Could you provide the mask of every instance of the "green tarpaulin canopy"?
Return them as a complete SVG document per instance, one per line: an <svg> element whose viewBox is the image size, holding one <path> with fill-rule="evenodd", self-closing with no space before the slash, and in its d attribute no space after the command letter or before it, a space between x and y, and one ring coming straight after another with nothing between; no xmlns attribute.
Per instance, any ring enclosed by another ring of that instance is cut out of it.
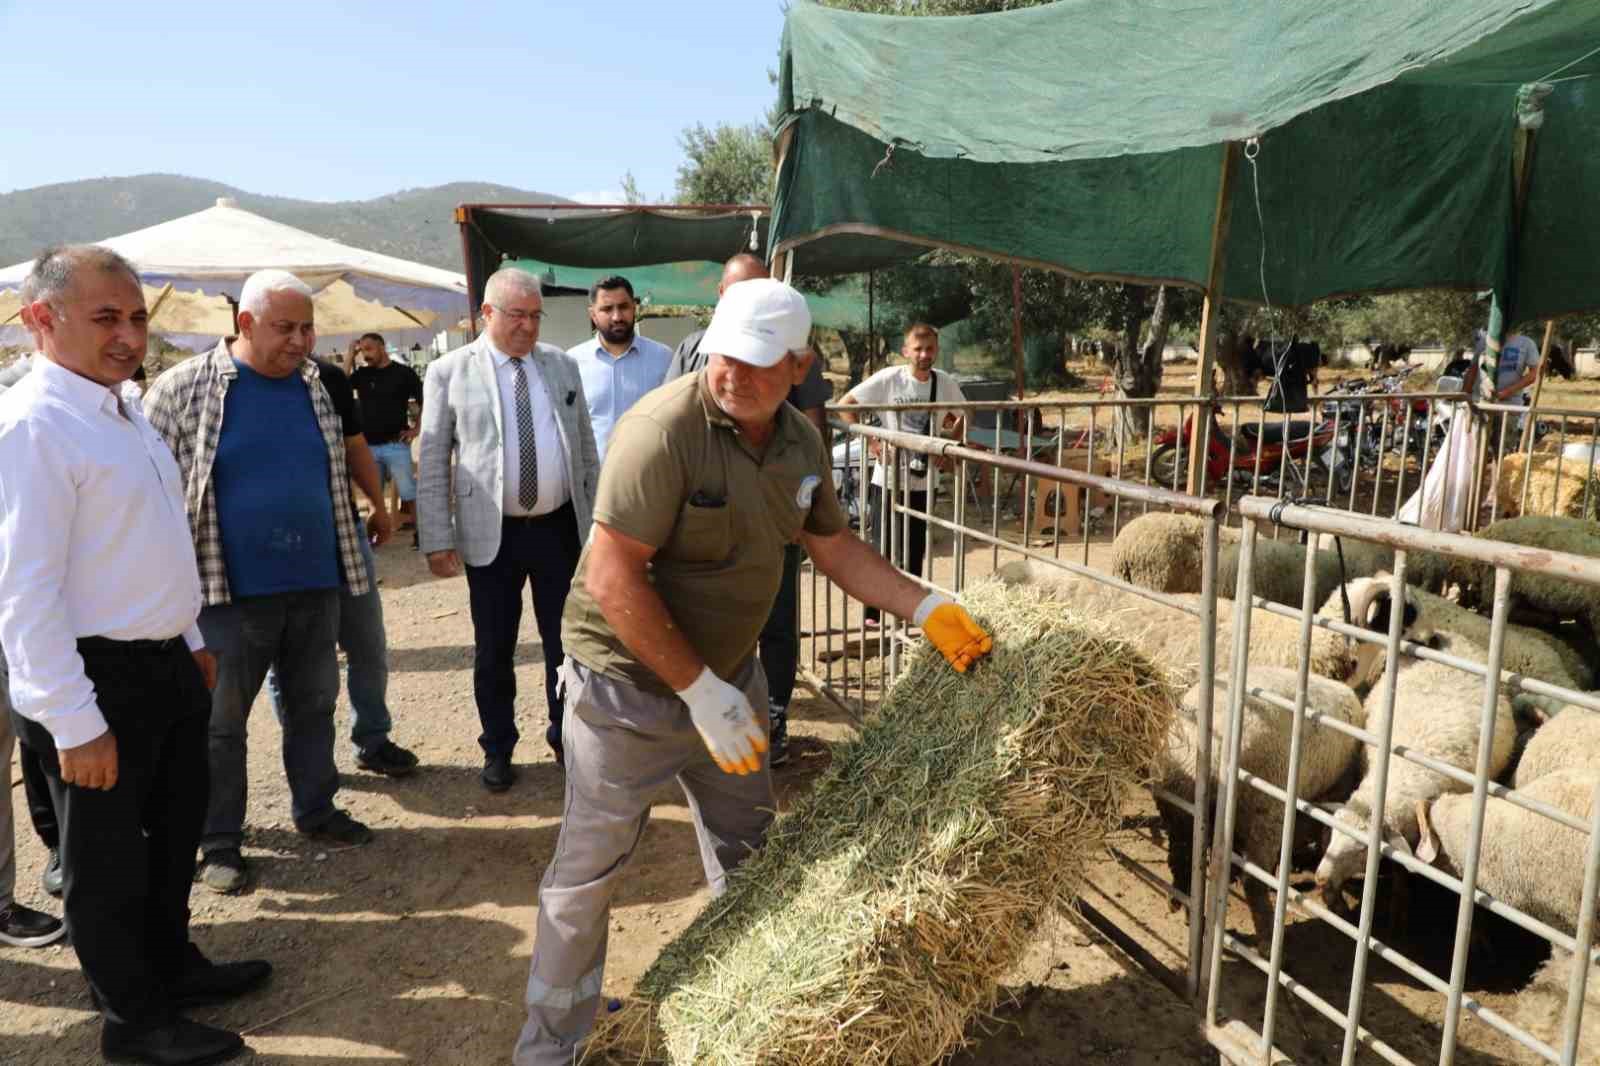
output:
<svg viewBox="0 0 1600 1066"><path fill-rule="evenodd" d="M1241 6L1233 0L1061 0L1053 4L993 15L935 18L860 15L798 2L787 17L780 76L782 164L772 226L774 250L792 252L798 271L839 274L902 261L932 246L951 247L1091 276L1205 287L1227 142L1260 137L1255 163L1236 160L1221 287L1229 298L1299 304L1336 294L1429 287L1494 288L1513 295L1518 320L1600 308L1600 118L1589 102L1600 67L1600 4L1590 0L1387 0L1382 4L1329 0ZM1516 100L1522 84L1550 80L1518 239L1513 240Z"/></svg>

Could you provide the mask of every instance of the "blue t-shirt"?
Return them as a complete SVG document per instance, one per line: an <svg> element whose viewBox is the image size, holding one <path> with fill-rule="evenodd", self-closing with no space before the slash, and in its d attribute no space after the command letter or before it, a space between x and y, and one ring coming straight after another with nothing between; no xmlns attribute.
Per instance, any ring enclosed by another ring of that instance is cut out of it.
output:
<svg viewBox="0 0 1600 1066"><path fill-rule="evenodd" d="M234 599L287 592L335 588L339 585L337 542L326 447L306 385L298 373L279 379L264 377L235 359L238 376L226 394L223 421L212 473L221 539L231 593Z"/></svg>

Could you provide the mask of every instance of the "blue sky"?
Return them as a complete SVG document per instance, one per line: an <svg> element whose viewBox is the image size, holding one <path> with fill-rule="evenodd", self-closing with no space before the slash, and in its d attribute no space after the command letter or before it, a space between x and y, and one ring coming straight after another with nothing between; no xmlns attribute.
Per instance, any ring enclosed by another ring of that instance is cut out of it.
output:
<svg viewBox="0 0 1600 1066"><path fill-rule="evenodd" d="M577 198L614 197L623 173L631 170L647 199L670 197L681 154L677 135L688 124L746 123L762 115L776 97L766 73L776 65L783 15L780 0L612 0L589 4L550 0L393 3L239 3L0 0L1 63L9 103L0 155L0 192L75 179L153 172L179 173L221 181L253 192L320 200L362 199L406 188L462 180L492 181Z"/></svg>

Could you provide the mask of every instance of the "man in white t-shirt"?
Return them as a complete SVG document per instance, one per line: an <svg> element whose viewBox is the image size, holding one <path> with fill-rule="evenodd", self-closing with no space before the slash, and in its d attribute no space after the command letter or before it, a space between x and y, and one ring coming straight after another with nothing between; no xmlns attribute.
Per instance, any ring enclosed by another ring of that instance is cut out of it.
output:
<svg viewBox="0 0 1600 1066"><path fill-rule="evenodd" d="M934 368L940 346L937 330L924 323L913 324L905 333L902 348L905 364L885 368L856 385L841 401L845 404L963 403L967 399L954 376ZM922 454L898 451L897 500L912 511L927 513L937 486L937 465ZM892 521L884 556L907 572L921 577L927 534L926 520L907 514L902 520ZM887 429L930 436L959 435L961 419L957 410L879 411L882 424ZM875 463L869 489L869 540L875 546L885 546L882 527L887 477L882 461ZM881 460L881 450L874 441L869 449L875 459ZM877 611L867 608L867 621L876 621ZM843 418L854 423L860 416L841 412Z"/></svg>

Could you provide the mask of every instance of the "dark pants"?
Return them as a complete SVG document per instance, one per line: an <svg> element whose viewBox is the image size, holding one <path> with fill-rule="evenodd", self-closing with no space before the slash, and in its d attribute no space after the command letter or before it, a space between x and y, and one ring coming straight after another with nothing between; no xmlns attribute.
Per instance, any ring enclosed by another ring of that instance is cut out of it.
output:
<svg viewBox="0 0 1600 1066"><path fill-rule="evenodd" d="M799 640L797 622L798 598L798 578L801 550L798 545L788 545L785 549L782 581L771 611L759 637L759 656L768 684L770 702L774 710L786 710L793 692L799 656Z"/></svg>
<svg viewBox="0 0 1600 1066"><path fill-rule="evenodd" d="M78 643L88 675L117 747L118 779L112 790L87 789L63 783L54 742L42 725L14 716L14 725L38 755L60 819L65 917L76 954L108 1024L138 1029L160 1024L170 1015L163 988L178 977L186 963L190 892L208 792L207 732L210 698L199 670L181 638L159 647L89 638Z"/></svg>
<svg viewBox="0 0 1600 1066"><path fill-rule="evenodd" d="M270 666L276 669L282 698L282 758L291 796L291 813L299 831L313 830L334 816L339 779L334 757L334 713L340 684L335 646L339 622L339 592L335 588L249 597L203 609L198 622L207 647L218 658L218 676L209 728L209 756L212 784L202 846L205 851L240 848L247 802L247 719Z"/></svg>
<svg viewBox="0 0 1600 1066"><path fill-rule="evenodd" d="M40 756L29 743L19 743L18 757L24 790L32 824L38 837L47 849L54 850L60 846L59 824L56 817L47 779Z"/></svg>
<svg viewBox="0 0 1600 1066"><path fill-rule="evenodd" d="M884 486L870 485L869 490L869 539L874 549L882 551L888 561L908 573L921 577L927 536L926 519L893 511L886 548L882 533L884 520L891 514L886 502L887 492ZM902 491L895 493L895 501L910 509L925 513L929 510L927 490L906 492ZM878 608L867 607L864 615L869 618L879 618Z"/></svg>
<svg viewBox="0 0 1600 1066"><path fill-rule="evenodd" d="M466 566L471 614L474 627L474 693L482 730L479 742L486 755L510 757L520 737L515 721L516 680L513 665L522 613L522 589L531 582L534 613L543 649L546 694L550 717L545 737L555 751L561 747L561 702L557 694L557 672L564 658L560 634L561 617L581 548L574 511L570 503L546 515L533 518L504 518L499 553L488 566Z"/></svg>

